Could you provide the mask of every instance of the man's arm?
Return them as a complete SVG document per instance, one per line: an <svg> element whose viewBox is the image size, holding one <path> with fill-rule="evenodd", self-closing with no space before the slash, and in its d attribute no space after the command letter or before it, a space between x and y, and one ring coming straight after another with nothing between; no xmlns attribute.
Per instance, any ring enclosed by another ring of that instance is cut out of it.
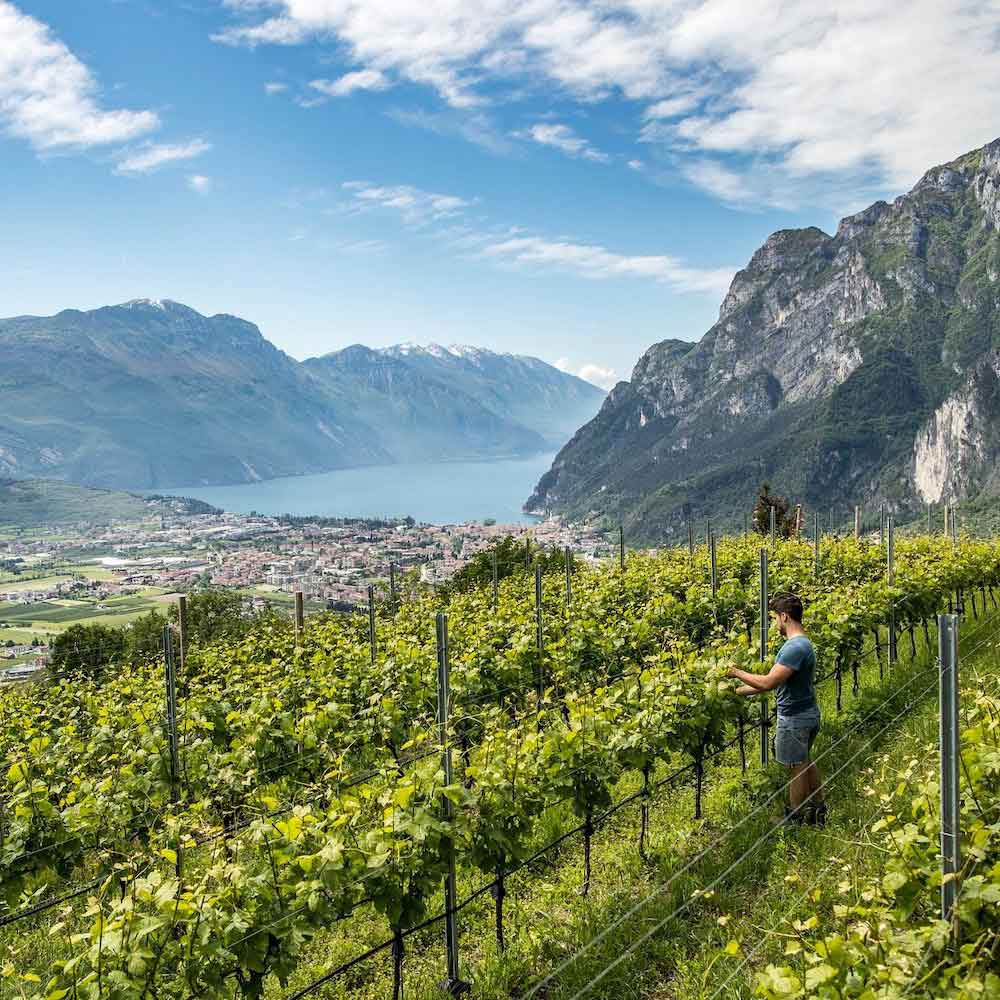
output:
<svg viewBox="0 0 1000 1000"><path fill-rule="evenodd" d="M742 695L752 695L769 691L786 682L795 672L792 668L776 662L766 674L760 674L744 671L732 666L728 670L728 676L736 678L743 682L743 686L737 689L736 693Z"/></svg>

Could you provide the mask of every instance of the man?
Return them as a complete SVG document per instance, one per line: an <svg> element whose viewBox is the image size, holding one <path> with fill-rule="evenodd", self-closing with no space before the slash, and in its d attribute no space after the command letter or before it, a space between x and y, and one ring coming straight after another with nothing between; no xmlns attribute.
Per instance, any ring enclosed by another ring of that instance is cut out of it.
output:
<svg viewBox="0 0 1000 1000"><path fill-rule="evenodd" d="M789 768L792 775L789 791L790 808L786 806L784 820L821 826L825 824L827 809L823 796L821 775L815 764L810 761L810 751L820 725L820 713L815 694L814 679L816 656L814 647L802 628L803 606L799 596L788 593L775 595L769 603L772 621L785 639L774 664L766 674L755 674L730 666L728 674L744 683L735 693L748 697L777 688L777 724L775 740L775 752L778 762Z"/></svg>

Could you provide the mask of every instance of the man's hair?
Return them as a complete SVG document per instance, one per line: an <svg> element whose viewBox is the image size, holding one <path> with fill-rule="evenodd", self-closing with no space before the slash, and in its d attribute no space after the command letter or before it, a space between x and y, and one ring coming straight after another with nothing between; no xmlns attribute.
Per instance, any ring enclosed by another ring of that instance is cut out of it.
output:
<svg viewBox="0 0 1000 1000"><path fill-rule="evenodd" d="M770 599L769 606L770 611L777 613L787 613L792 619L801 624L803 616L803 605L801 600L796 594L788 592L779 593Z"/></svg>

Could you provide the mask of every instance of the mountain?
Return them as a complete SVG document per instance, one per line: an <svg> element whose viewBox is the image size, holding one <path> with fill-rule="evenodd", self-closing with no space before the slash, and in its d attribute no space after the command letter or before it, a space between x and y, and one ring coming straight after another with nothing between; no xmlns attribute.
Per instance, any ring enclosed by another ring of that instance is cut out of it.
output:
<svg viewBox="0 0 1000 1000"><path fill-rule="evenodd" d="M676 537L685 510L729 520L745 509L762 481L808 507L828 508L885 501L904 512L920 504L972 496L997 486L1000 428L1000 144L999 140L928 171L909 193L842 219L834 236L815 228L775 232L734 278L714 326L696 343L667 339L650 347L637 363L629 380L614 387L596 417L578 430L542 478L526 507L577 516L605 516L623 522L630 537L653 541Z"/></svg>
<svg viewBox="0 0 1000 1000"><path fill-rule="evenodd" d="M301 365L266 341L256 326L230 315L206 317L177 302L141 300L87 312L68 310L48 318L24 317L0 321L0 385L6 418L0 428L0 475L63 478L86 485L148 487L241 482L387 460L386 453L368 438L367 429L350 414L334 412Z"/></svg>
<svg viewBox="0 0 1000 1000"><path fill-rule="evenodd" d="M356 344L340 351L305 361L306 368L323 385L340 409L361 415L381 444L395 461L432 461L441 456L476 457L488 449L492 455L532 453L545 450L548 444L540 433L492 411L456 385L411 366L406 360Z"/></svg>
<svg viewBox="0 0 1000 1000"><path fill-rule="evenodd" d="M380 442L399 461L427 460L443 454L475 456L487 448L492 455L519 454L559 448L578 426L596 413L605 391L536 359L462 345L447 347L435 344L424 347L406 343L378 350L356 345L304 362L309 371L323 383L336 401L377 429Z"/></svg>
<svg viewBox="0 0 1000 1000"><path fill-rule="evenodd" d="M580 399L578 423L596 411L604 392L541 362L481 352L504 373L518 365L532 384L498 386L490 397L487 376L448 382L466 362L446 352L436 376L429 366L358 347L301 363L278 350L250 323L231 315L204 316L178 302L143 299L86 312L70 309L51 317L24 316L0 321L0 388L4 417L0 425L0 476L58 478L88 485L137 489L242 482L370 464L527 454L557 446L569 399ZM552 398L551 414L540 405L526 412L524 399ZM537 428L516 419L523 411L539 422Z"/></svg>
<svg viewBox="0 0 1000 1000"><path fill-rule="evenodd" d="M384 349L383 354L401 360L428 377L460 389L490 411L510 419L541 434L547 446L558 448L566 442L581 424L592 417L605 397L606 392L579 378L567 374L536 358L496 352L466 345L455 345L445 348L433 343L425 348L406 343Z"/></svg>

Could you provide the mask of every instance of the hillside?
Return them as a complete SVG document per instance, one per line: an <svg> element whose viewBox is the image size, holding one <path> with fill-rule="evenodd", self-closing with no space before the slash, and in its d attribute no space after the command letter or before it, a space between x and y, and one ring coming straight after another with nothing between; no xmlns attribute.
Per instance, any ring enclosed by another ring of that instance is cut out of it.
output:
<svg viewBox="0 0 1000 1000"><path fill-rule="evenodd" d="M145 299L86 312L67 310L51 317L19 317L0 321L0 387L5 403L5 419L0 429L0 474L11 478L50 477L91 485L136 489L232 483L414 459L486 458L535 452L557 446L569 436L568 414L576 425L597 410L604 391L532 359L520 359L519 380L492 381L486 362L507 357L481 352L478 382L470 375L462 386L451 382L454 369L477 366L442 351L439 360L397 368L388 381L360 361L366 349L358 348L302 364L271 345L254 325L231 315L204 316L181 303ZM533 381L559 389L542 406L526 407ZM563 420L564 435L550 429Z"/></svg>
<svg viewBox="0 0 1000 1000"><path fill-rule="evenodd" d="M679 529L685 503L697 513L729 519L765 478L809 507L886 501L900 510L977 495L996 486L996 460L1000 452L1000 328L997 298L1000 257L1000 140L927 172L910 193L842 219L834 236L815 228L780 231L771 236L733 280L716 323L697 344L667 339L647 349L628 380L614 387L598 415L575 434L538 485L527 507L578 516L603 515L623 520L631 538L667 539Z"/></svg>
<svg viewBox="0 0 1000 1000"><path fill-rule="evenodd" d="M36 479L22 481L0 480L0 529L45 527L69 524L105 524L115 521L137 521L162 512L208 513L216 510L201 501L178 497L146 498L127 492L85 487L57 480Z"/></svg>

